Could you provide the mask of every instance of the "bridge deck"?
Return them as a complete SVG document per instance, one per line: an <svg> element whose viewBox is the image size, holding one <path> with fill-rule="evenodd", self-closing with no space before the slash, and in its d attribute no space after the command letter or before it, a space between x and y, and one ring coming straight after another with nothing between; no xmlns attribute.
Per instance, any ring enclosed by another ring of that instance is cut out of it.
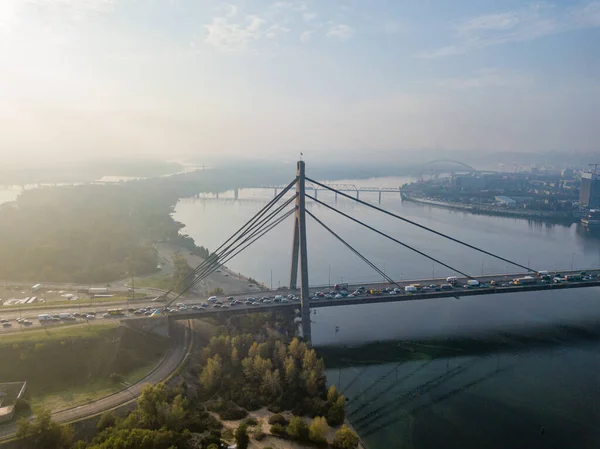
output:
<svg viewBox="0 0 600 449"><path fill-rule="evenodd" d="M600 287L600 280L577 282L568 282L557 284L541 284L501 287L478 288L408 294L390 295L370 295L352 298L310 300L310 307L315 308L344 306L363 304L413 301L440 298L457 298L471 296L496 295L537 291L553 291L578 288L595 287ZM201 311L192 311L178 312L170 316L174 319L179 320L198 318L207 315L213 315L217 314L226 315L241 313L254 313L265 312L285 308L300 308L300 302L292 302L288 303L281 303L261 304L254 306L241 305L227 309L212 308Z"/></svg>

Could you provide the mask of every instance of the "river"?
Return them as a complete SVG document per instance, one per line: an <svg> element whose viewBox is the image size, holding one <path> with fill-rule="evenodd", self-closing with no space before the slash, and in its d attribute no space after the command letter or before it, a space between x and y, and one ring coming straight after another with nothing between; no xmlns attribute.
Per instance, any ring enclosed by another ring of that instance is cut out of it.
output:
<svg viewBox="0 0 600 449"><path fill-rule="evenodd" d="M600 442L598 407L600 400L600 307L597 288L558 292L539 292L491 297L478 297L319 309L312 316L313 343L326 359L328 381L341 387L348 400L349 418L368 448L496 448L597 447ZM381 207L527 266L542 270L600 267L600 239L577 224L567 226L520 219L477 215L401 201L397 194L383 194ZM185 225L184 230L200 244L214 249L273 197L273 190L247 189L239 191L239 200L233 200L234 192L179 201L173 217ZM520 270L352 202L319 191L322 200L469 274L515 272ZM452 271L429 261L350 222L322 206L308 202L307 208L394 279L413 279L450 275ZM310 218L307 225L310 284L379 281L380 277ZM273 286L285 285L289 276L292 223L289 219L228 264L233 269ZM385 178L335 181L364 186L398 186L411 180L406 178ZM362 193L360 198L377 204L378 195Z"/></svg>
<svg viewBox="0 0 600 449"><path fill-rule="evenodd" d="M598 447L600 440L598 405L600 401L600 319L599 288L554 292L537 292L521 294L318 309L312 316L313 343L326 359L328 382L339 386L347 397L349 418L369 449L390 448L436 449L441 448L576 448ZM600 238L575 224L569 226L512 218L485 216L401 201L398 194L385 193L382 198L381 207L522 264L541 270L600 267ZM242 189L236 201L232 192L180 200L173 217L185 225L184 230L200 244L214 249L273 197L272 190ZM318 198L469 274L512 272L520 270L352 202L320 191ZM454 273L352 223L324 207L308 201L307 208L394 279L411 279L449 275ZM312 285L380 280L381 278L309 217L307 227L310 280ZM274 287L288 283L292 229L290 218L228 264L230 268ZM382 178L361 180L339 180L334 183L362 186L399 187L411 178ZM16 199L21 189L0 189L0 204ZM361 193L361 199L378 204L377 194Z"/></svg>

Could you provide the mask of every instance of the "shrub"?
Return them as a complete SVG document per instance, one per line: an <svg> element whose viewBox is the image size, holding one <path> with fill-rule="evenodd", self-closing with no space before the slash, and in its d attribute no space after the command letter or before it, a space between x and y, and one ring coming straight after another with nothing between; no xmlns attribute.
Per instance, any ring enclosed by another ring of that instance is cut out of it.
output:
<svg viewBox="0 0 600 449"><path fill-rule="evenodd" d="M224 294L224 290L220 287L218 287L213 289L207 294L210 296L220 296Z"/></svg>
<svg viewBox="0 0 600 449"><path fill-rule="evenodd" d="M240 424L237 429L235 433L235 438L237 446L237 449L247 449L247 448L249 444L249 437L247 431L247 426L244 424Z"/></svg>
<svg viewBox="0 0 600 449"><path fill-rule="evenodd" d="M122 380L122 376L117 373L113 372L108 376L111 381L116 384L120 383Z"/></svg>
<svg viewBox="0 0 600 449"><path fill-rule="evenodd" d="M316 417L312 422L309 429L309 434L310 440L319 445L323 445L327 443L327 436L330 430L326 420L324 417Z"/></svg>
<svg viewBox="0 0 600 449"><path fill-rule="evenodd" d="M305 442L309 440L309 429L307 424L302 418L298 417L293 417L288 425L287 430L289 437L293 439L298 441Z"/></svg>
<svg viewBox="0 0 600 449"><path fill-rule="evenodd" d="M249 414L246 410L238 408L230 408L230 409L223 410L225 411L219 413L219 415L222 420L226 420L230 421L239 420L244 418Z"/></svg>
<svg viewBox="0 0 600 449"><path fill-rule="evenodd" d="M209 413L204 411L195 411L190 413L190 415L187 420L186 428L192 432L198 433L202 433L208 430L220 430L224 425L216 418Z"/></svg>
<svg viewBox="0 0 600 449"><path fill-rule="evenodd" d="M357 435L348 428L348 427L344 425L336 432L332 446L335 449L356 449L358 446L359 439Z"/></svg>
<svg viewBox="0 0 600 449"><path fill-rule="evenodd" d="M27 416L31 414L31 406L29 402L25 399L21 398L18 398L15 402L14 411L15 409L15 414L18 416Z"/></svg>
<svg viewBox="0 0 600 449"><path fill-rule="evenodd" d="M275 436L285 438L289 437L288 436L286 428L283 425L279 424L272 424L270 428L270 433Z"/></svg>
<svg viewBox="0 0 600 449"><path fill-rule="evenodd" d="M253 432L253 436L255 440L260 441L264 439L266 435L264 431L262 429L258 428Z"/></svg>
<svg viewBox="0 0 600 449"><path fill-rule="evenodd" d="M249 417L244 420L244 424L245 424L248 426L254 426L258 425L258 421L253 417Z"/></svg>
<svg viewBox="0 0 600 449"><path fill-rule="evenodd" d="M100 431L104 430L111 427L114 427L116 423L117 419L116 414L112 411L107 411L101 415L100 419L97 425L97 430Z"/></svg>
<svg viewBox="0 0 600 449"><path fill-rule="evenodd" d="M272 403L274 404L270 404L267 406L267 410L273 413L278 413L282 411L281 405L278 403Z"/></svg>
<svg viewBox="0 0 600 449"><path fill-rule="evenodd" d="M283 415L279 414L275 414L270 417L268 421L270 425L277 424L278 424L282 426L286 426L290 423L288 421Z"/></svg>
<svg viewBox="0 0 600 449"><path fill-rule="evenodd" d="M225 441L230 441L234 439L234 430L230 428L226 428L222 433L222 439L227 440Z"/></svg>

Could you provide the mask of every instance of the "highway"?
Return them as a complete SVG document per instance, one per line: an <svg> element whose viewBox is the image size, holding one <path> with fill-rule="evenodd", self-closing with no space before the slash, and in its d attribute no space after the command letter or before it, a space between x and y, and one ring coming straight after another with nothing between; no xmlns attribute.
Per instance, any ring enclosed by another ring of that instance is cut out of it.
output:
<svg viewBox="0 0 600 449"><path fill-rule="evenodd" d="M96 415L105 411L117 408L137 399L146 385L158 383L167 379L182 363L192 348L192 332L189 326L184 326L184 331L173 340L172 346L168 351L165 358L145 377L138 382L128 387L123 390L90 403L59 411L52 414L53 420L64 423L72 422L77 420ZM12 422L0 427L0 441L14 437L17 429L17 422Z"/></svg>
<svg viewBox="0 0 600 449"><path fill-rule="evenodd" d="M523 286L497 286L493 288L464 288L467 278L458 278L457 287L450 290L396 294L366 295L334 299L319 298L310 300L311 308L329 307L358 304L409 301L449 297L474 296L489 294L510 293L538 290L552 290L566 288L594 287L600 285L600 281L597 277L600 269L584 270L593 276L594 280L559 284L538 284ZM262 303L257 301L264 297L272 298L276 295L286 296L291 293L287 288L276 291L253 291L234 294L229 296L243 303L226 309L214 308L205 298L193 297L181 297L175 303L184 305L188 310L179 310L173 314L182 319L213 313L237 313L241 311L268 311L275 307L299 307L299 300L288 303ZM85 313L91 311L97 312L96 321L103 321L102 314L110 309L123 308L126 315L113 319L133 319L141 317L130 312L134 309L163 307L164 303L149 300L128 304L102 303L94 306L86 305L61 306L57 308L48 307L17 311L3 312L0 307L0 319L11 319L11 328L0 328L0 338L3 333L19 331L23 326L13 321L20 316L28 319L33 323L28 327L37 327L41 326L36 317L41 313L78 312ZM479 282L490 284L493 280L500 285L509 283L513 278L524 277L524 273L485 275L478 277ZM420 284L424 286L446 284L446 278L431 278L426 279L399 281L392 287L400 286L403 290L407 285ZM362 285L367 289L380 289L390 287L389 283L374 283L370 284L349 284L350 293ZM329 293L333 291L332 286L310 287L311 299L318 292ZM210 307L203 311L189 310L192 306L197 306L205 303ZM248 305L242 304L250 298L255 298L257 305ZM582 270L559 272L564 275L571 274L580 274ZM293 294L297 296L301 293L297 289ZM224 298L218 298L223 302L228 303ZM82 319L74 322L83 322Z"/></svg>
<svg viewBox="0 0 600 449"><path fill-rule="evenodd" d="M596 287L600 287L599 270L584 270L594 277L590 280L576 282L546 283L539 282L529 285L520 285L508 284L512 279L525 276L523 273L506 275L485 275L478 278L479 282L488 284L494 281L500 285L495 286L471 288L466 287L467 278L458 278L458 283L456 287L449 290L431 291L420 291L413 293L406 293L402 292L397 294L384 293L371 295L365 294L354 297L344 297L335 299L315 298L315 293L332 291L331 287L324 288L314 287L310 289L310 308L316 308L377 303L412 301L439 298L456 298L470 296L492 295L538 291ZM175 320L197 318L207 314L224 314L262 312L270 311L276 308L300 308L300 303L298 298L287 303L258 302L261 298L253 296L257 300L254 305L237 304L224 309L210 305L205 310L191 310L190 306L195 305L206 304L206 301L201 299L182 301L186 306L186 310L179 309L171 314ZM436 278L399 282L398 286L403 287L419 283L424 286L446 284L446 279ZM271 299L273 295L287 295L290 291L272 291L262 293ZM362 285L367 289L380 289L390 284L380 284ZM579 274L583 270L575 271L561 271L562 275ZM247 301L247 296L232 296L239 301ZM361 286L355 284L349 287L349 292ZM294 295L299 295L299 291L295 291ZM221 299L221 303L230 303Z"/></svg>

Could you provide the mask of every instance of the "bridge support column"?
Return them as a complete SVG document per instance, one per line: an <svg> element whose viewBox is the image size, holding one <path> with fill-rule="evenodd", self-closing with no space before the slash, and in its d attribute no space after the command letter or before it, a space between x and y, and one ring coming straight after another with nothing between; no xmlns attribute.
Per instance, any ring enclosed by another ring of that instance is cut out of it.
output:
<svg viewBox="0 0 600 449"><path fill-rule="evenodd" d="M277 188L274 188L274 199L277 195Z"/></svg>
<svg viewBox="0 0 600 449"><path fill-rule="evenodd" d="M358 189L356 192L356 198L359 199L359 196L360 192Z"/></svg>
<svg viewBox="0 0 600 449"><path fill-rule="evenodd" d="M234 199L237 200L238 200L239 194L239 189L237 188L235 189L234 190Z"/></svg>
<svg viewBox="0 0 600 449"><path fill-rule="evenodd" d="M379 191L379 205L381 205L382 197L382 193L383 192Z"/></svg>
<svg viewBox="0 0 600 449"><path fill-rule="evenodd" d="M219 199L219 192L216 192L216 199Z"/></svg>
<svg viewBox="0 0 600 449"><path fill-rule="evenodd" d="M305 165L304 161L299 161L297 165L296 202L292 256L290 283L290 289L296 289L298 266L298 261L300 264L300 288L302 331L304 339L309 343L311 340L311 328L310 315L309 292L308 266L305 213Z"/></svg>
<svg viewBox="0 0 600 449"><path fill-rule="evenodd" d="M334 199L336 205L337 203L338 195L336 191L335 196L335 201Z"/></svg>
<svg viewBox="0 0 600 449"><path fill-rule="evenodd" d="M314 194L315 198L318 198L318 189L315 188L314 190Z"/></svg>

